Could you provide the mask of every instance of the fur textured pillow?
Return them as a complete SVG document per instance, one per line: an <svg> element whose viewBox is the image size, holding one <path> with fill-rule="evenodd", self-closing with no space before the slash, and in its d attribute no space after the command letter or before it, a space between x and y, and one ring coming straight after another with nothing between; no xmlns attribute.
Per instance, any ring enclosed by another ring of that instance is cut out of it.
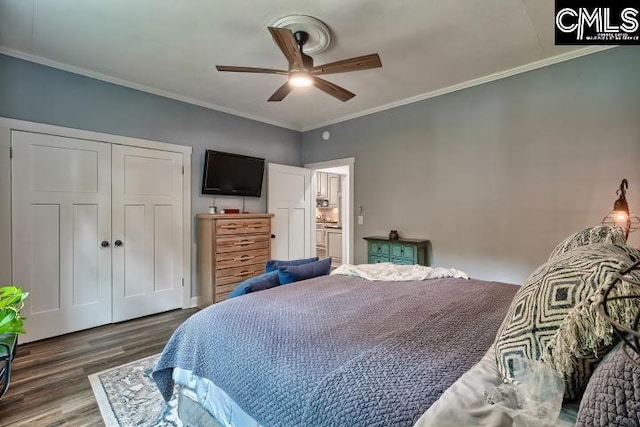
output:
<svg viewBox="0 0 640 427"><path fill-rule="evenodd" d="M495 341L497 366L504 379L513 381L513 359L522 358L541 360L565 377L565 399L572 400L578 397L584 389L595 366L613 343L613 334L609 324L597 314L597 303L601 297L600 290L616 278L615 274L640 258L640 251L631 247L606 244L589 244L553 258L536 270L517 293L499 330ZM621 300L609 307L611 318L623 324L629 325L639 306L639 302L632 300ZM610 295L613 296L630 292L630 285L626 282L621 282ZM634 271L632 275L640 281L640 272Z"/></svg>
<svg viewBox="0 0 640 427"><path fill-rule="evenodd" d="M552 252L549 258L549 260L582 246L599 243L604 243L618 245L625 245L626 241L622 227L598 226L586 228L570 236L560 243Z"/></svg>
<svg viewBox="0 0 640 427"><path fill-rule="evenodd" d="M625 356L621 343L607 355L595 370L588 384L580 404L576 426L597 427L637 426L640 422L640 366L633 363ZM640 358L632 350L628 349L629 354L639 364Z"/></svg>

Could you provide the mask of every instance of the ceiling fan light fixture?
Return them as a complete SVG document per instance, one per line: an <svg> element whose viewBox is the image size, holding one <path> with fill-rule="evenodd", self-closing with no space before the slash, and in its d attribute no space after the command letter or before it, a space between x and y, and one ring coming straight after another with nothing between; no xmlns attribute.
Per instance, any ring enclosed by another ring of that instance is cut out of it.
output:
<svg viewBox="0 0 640 427"><path fill-rule="evenodd" d="M322 75L333 74L364 70L381 67L382 63L377 53L350 58L315 66L313 58L304 51L311 38L309 32L302 28L293 32L289 29L274 26L267 28L277 46L288 61L288 70L264 68L216 65L217 71L287 75L287 80L268 98L269 102L280 102L296 87L304 87L313 86L331 96L345 102L353 98L355 94L340 86L317 76Z"/></svg>
<svg viewBox="0 0 640 427"><path fill-rule="evenodd" d="M295 87L307 87L312 85L312 81L311 76L306 72L300 71L290 72L289 79L289 84Z"/></svg>
<svg viewBox="0 0 640 427"><path fill-rule="evenodd" d="M294 34L299 31L304 31L308 36L308 40L305 41L305 54L312 55L321 53L330 47L332 35L330 28L325 23L314 17L303 15L290 15L280 18L271 25L272 27L288 29Z"/></svg>

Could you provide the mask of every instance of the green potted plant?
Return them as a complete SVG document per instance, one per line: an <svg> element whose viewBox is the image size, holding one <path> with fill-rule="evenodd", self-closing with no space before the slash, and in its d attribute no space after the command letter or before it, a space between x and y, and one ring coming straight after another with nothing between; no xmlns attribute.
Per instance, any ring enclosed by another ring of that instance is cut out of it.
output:
<svg viewBox="0 0 640 427"><path fill-rule="evenodd" d="M16 286L5 286L0 288L0 335L7 334L15 334L24 333L23 322L25 318L21 316L20 312L24 304L24 300L29 294Z"/></svg>
<svg viewBox="0 0 640 427"><path fill-rule="evenodd" d="M21 310L24 305L24 301L28 294L18 287L12 286L0 287L0 397L5 393L9 385L11 364L15 355L18 334L25 332L23 324L25 318L21 316Z"/></svg>

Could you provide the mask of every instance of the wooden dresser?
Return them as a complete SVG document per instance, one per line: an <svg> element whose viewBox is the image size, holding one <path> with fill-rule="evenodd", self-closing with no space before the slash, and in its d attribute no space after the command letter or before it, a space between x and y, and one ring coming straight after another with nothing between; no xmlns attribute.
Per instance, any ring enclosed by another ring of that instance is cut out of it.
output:
<svg viewBox="0 0 640 427"><path fill-rule="evenodd" d="M272 214L197 214L198 224L197 263L197 275L198 289L201 296L200 306L223 301L235 287L239 283L247 279L264 273L266 260L270 259L271 225Z"/></svg>

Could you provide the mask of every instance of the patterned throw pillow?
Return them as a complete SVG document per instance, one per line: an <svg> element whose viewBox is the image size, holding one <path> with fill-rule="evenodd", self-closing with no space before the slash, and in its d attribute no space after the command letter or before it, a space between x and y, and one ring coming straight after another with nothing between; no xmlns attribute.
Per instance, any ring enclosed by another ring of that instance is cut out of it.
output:
<svg viewBox="0 0 640 427"><path fill-rule="evenodd" d="M249 293L267 289L280 285L278 271L272 271L274 272L265 273L255 277L250 278L238 284L230 294L228 298L232 298Z"/></svg>
<svg viewBox="0 0 640 427"><path fill-rule="evenodd" d="M640 251L631 247L605 244L593 244L577 248L563 255L554 257L535 271L517 293L499 330L495 340L497 365L504 379L513 381L513 366L516 358L540 359L565 377L565 399L572 400L580 395L599 359L612 345L613 335L610 326L597 312L597 303L600 297L599 290L614 280L618 272L640 258ZM638 307L638 301L617 302L619 309L610 312L613 319L625 324L629 324ZM629 284L625 282L616 288L621 292L629 289ZM631 275L640 281L640 272L634 271Z"/></svg>
<svg viewBox="0 0 640 427"><path fill-rule="evenodd" d="M602 361L595 370L588 384L580 404L576 426L597 427L637 426L640 422L640 365L633 364L625 355L621 343L604 357ZM628 348L629 355L633 357L636 363L640 363L640 357Z"/></svg>
<svg viewBox="0 0 640 427"><path fill-rule="evenodd" d="M598 226L586 228L568 237L555 248L550 255L549 260L557 256L561 255L579 247L597 243L605 243L617 245L625 245L626 241L622 227Z"/></svg>
<svg viewBox="0 0 640 427"><path fill-rule="evenodd" d="M281 284L288 284L307 279L323 275L327 275L330 273L331 265L331 257L318 261L297 266L287 266L279 268L279 279Z"/></svg>
<svg viewBox="0 0 640 427"><path fill-rule="evenodd" d="M313 257L311 258L291 260L267 260L265 266L265 272L269 272L276 271L281 267L290 266L296 266L318 261L320 259L317 257Z"/></svg>

